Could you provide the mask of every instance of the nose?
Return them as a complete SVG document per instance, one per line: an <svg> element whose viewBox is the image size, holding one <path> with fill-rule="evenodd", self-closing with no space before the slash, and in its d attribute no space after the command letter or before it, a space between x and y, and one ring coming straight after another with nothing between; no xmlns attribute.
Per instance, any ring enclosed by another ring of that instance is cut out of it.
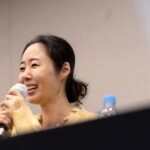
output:
<svg viewBox="0 0 150 150"><path fill-rule="evenodd" d="M32 73L30 68L26 68L24 71L19 73L19 80L21 83L25 83L23 82L28 81L32 79Z"/></svg>

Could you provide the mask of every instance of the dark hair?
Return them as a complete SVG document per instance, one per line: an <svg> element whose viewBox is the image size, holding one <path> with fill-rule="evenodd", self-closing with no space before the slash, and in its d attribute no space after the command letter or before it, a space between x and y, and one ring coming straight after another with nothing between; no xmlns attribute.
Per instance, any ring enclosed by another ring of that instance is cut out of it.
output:
<svg viewBox="0 0 150 150"><path fill-rule="evenodd" d="M71 103L75 102L78 106L78 104L82 104L81 99L84 98L87 93L87 85L85 82L74 79L74 75L75 59L75 55L73 49L69 43L64 39L53 35L38 35L32 40L28 43L26 45L23 51L22 55L23 55L26 49L31 45L35 43L41 43L45 45L46 46L46 50L48 55L52 60L54 64L54 66L57 72L58 72L61 70L64 63L64 62L68 62L70 64L71 70L66 83L66 94L69 101Z"/></svg>

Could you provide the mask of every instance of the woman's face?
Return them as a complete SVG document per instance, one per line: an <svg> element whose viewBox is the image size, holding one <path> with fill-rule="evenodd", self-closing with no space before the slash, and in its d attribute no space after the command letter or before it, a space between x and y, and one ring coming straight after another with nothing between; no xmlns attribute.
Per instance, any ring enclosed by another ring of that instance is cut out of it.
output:
<svg viewBox="0 0 150 150"><path fill-rule="evenodd" d="M46 51L46 47L41 43L37 43L30 45L26 50L23 55L22 58L20 65L20 71L18 79L20 83L26 84L28 91L27 99L32 103L43 105L45 105L50 99L54 99L57 94L59 93L61 86L61 80L59 74L57 73L56 72L53 65L53 61L48 57Z"/></svg>

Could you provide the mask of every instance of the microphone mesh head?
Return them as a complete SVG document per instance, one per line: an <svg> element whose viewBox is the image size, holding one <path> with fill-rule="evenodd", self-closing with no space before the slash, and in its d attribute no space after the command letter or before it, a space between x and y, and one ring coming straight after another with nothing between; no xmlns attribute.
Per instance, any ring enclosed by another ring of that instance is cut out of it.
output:
<svg viewBox="0 0 150 150"><path fill-rule="evenodd" d="M26 85L19 83L18 83L13 86L12 87L10 90L16 90L20 92L20 93L23 97L24 99L27 95L27 89Z"/></svg>

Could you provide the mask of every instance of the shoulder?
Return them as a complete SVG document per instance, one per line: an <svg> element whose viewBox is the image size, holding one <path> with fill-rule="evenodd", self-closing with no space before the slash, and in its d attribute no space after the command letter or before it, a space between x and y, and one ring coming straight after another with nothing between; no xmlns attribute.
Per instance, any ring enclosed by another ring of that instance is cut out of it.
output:
<svg viewBox="0 0 150 150"><path fill-rule="evenodd" d="M65 116L66 124L68 124L80 122L86 121L94 119L96 119L98 116L96 113L87 111L84 107L73 107L70 113L66 118Z"/></svg>

